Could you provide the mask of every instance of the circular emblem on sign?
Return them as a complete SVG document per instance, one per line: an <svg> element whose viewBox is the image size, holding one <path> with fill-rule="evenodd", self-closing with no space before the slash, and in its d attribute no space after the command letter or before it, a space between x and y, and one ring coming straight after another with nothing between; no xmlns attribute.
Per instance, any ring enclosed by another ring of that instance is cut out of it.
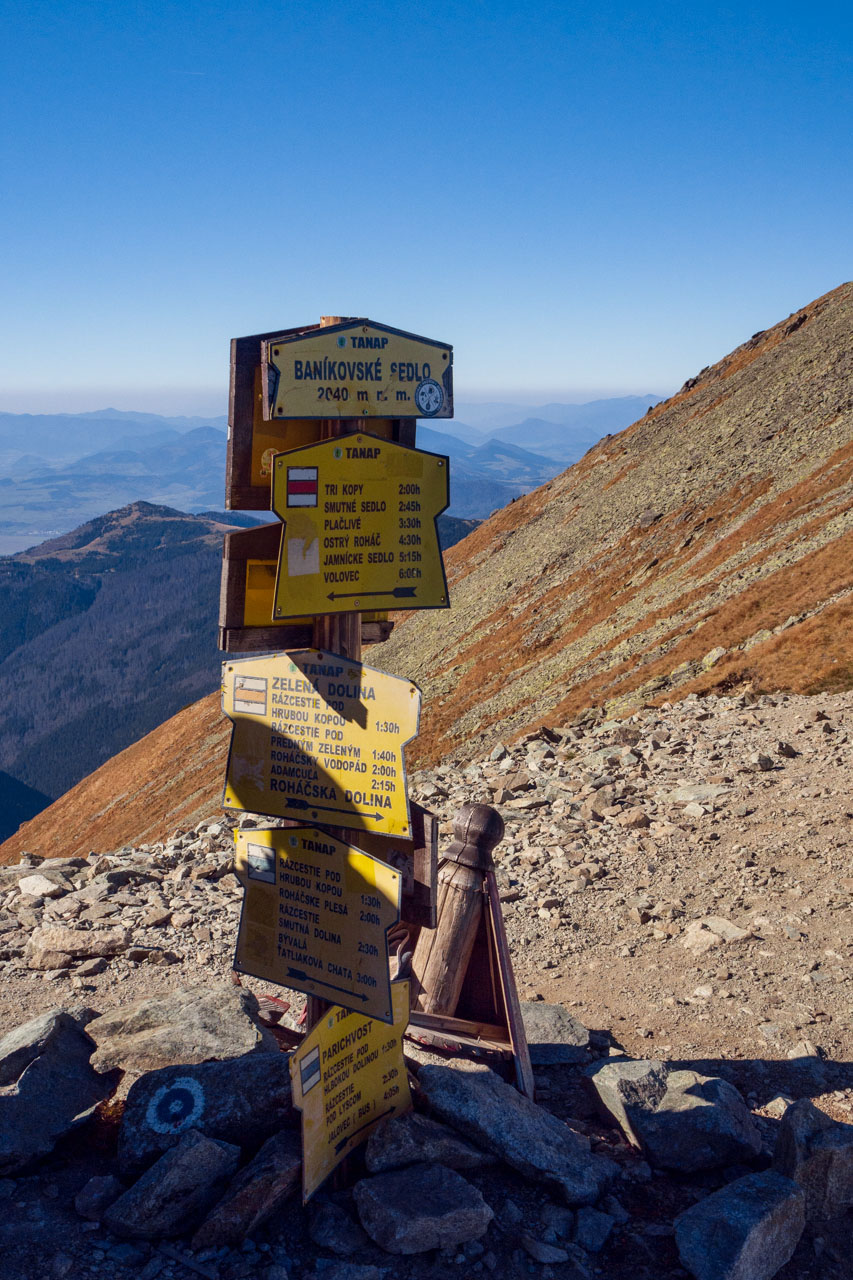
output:
<svg viewBox="0 0 853 1280"><path fill-rule="evenodd" d="M335 459L339 459L343 457L343 450L338 446L333 449L333 456Z"/></svg>
<svg viewBox="0 0 853 1280"><path fill-rule="evenodd" d="M416 405L423 415L428 417L433 416L441 409L444 399L443 391L439 383L433 379L428 378L419 383L415 392L415 401Z"/></svg>
<svg viewBox="0 0 853 1280"><path fill-rule="evenodd" d="M290 836L288 841L290 846L294 848L298 847L298 842L299 844L298 838L294 836Z"/></svg>
<svg viewBox="0 0 853 1280"><path fill-rule="evenodd" d="M337 338L337 346L340 348L346 348L346 336L342 335Z"/></svg>
<svg viewBox="0 0 853 1280"><path fill-rule="evenodd" d="M175 1079L171 1084L163 1086L153 1094L146 1111L146 1122L151 1129L162 1134L177 1134L198 1124L205 1110L205 1102L203 1090L194 1078L185 1077Z"/></svg>

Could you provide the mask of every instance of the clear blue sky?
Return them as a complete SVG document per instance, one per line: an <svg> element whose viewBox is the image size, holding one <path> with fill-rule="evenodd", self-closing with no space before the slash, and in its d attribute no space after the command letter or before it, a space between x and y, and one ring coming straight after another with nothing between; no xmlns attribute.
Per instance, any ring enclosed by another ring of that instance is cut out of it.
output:
<svg viewBox="0 0 853 1280"><path fill-rule="evenodd" d="M0 409L154 408L163 411L223 411L230 337L313 321L323 314L361 314L455 344L457 395L536 399L670 390L736 344L851 276L853 25L850 6L752 3L748 5L495 0L472 2L206 0L200 4L90 0L0 0L0 249L2 289Z"/></svg>

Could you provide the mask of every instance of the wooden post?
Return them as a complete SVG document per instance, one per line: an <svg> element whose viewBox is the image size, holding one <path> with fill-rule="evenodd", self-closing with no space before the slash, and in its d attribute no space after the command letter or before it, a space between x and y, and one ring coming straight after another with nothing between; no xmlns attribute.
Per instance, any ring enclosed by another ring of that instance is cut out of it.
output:
<svg viewBox="0 0 853 1280"><path fill-rule="evenodd" d="M361 662L361 612L353 611L344 613L316 615L313 624L312 645L316 648L339 654L355 662ZM349 434L365 428L362 419L337 419L322 419L320 426L320 439L325 440ZM307 999L306 1029L310 1030L319 1020L330 1004L320 997L309 995ZM355 832L350 829L339 827L329 827L330 834L346 843L352 843ZM320 321L321 328L341 323L343 317L323 316Z"/></svg>
<svg viewBox="0 0 853 1280"><path fill-rule="evenodd" d="M424 1012L452 1015L456 1012L465 977L483 917L485 901L485 876L493 867L492 852L504 834L504 825L499 813L487 805L469 803L462 806L454 820L454 841L443 855L443 864L438 875L438 921L436 930L422 930L415 948L412 962L414 1007Z"/></svg>

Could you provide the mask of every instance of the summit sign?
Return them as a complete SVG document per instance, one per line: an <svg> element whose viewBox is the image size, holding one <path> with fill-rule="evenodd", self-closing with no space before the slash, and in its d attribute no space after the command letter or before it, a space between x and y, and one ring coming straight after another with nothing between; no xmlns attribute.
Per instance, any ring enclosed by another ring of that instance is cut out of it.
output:
<svg viewBox="0 0 853 1280"><path fill-rule="evenodd" d="M262 345L262 374L265 416L269 420L293 418L448 418L453 417L452 346L366 320L356 320L265 340Z"/></svg>

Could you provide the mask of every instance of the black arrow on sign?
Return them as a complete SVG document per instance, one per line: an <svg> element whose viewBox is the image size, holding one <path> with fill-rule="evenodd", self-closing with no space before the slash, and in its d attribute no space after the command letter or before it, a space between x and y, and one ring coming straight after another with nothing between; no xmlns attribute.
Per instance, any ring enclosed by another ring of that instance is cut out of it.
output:
<svg viewBox="0 0 853 1280"><path fill-rule="evenodd" d="M335 1149L335 1155L339 1154L354 1137L359 1132L365 1128L375 1124L381 1119L388 1115L393 1113L394 1109L392 1106L378 1116L374 1117L361 1126L356 1129L345 1138L337 1143Z"/></svg>
<svg viewBox="0 0 853 1280"><path fill-rule="evenodd" d="M291 798L284 801L287 806L296 808L300 810L315 810L320 809L346 817L354 816L348 811L339 809L332 806L328 806L312 803L301 799ZM369 818L379 822L384 820L384 814L377 810L376 813L365 812L357 816Z"/></svg>
<svg viewBox="0 0 853 1280"><path fill-rule="evenodd" d="M331 600L342 598L363 598L369 596L391 596L395 598L411 598L415 597L416 592L415 588L397 587L387 591L358 591L346 593L337 593L333 592L328 594L327 598Z"/></svg>
<svg viewBox="0 0 853 1280"><path fill-rule="evenodd" d="M316 985L344 993L357 999L361 999L364 1002L368 1000L367 994L359 993L352 991L347 987L337 986L333 984L327 983L310 976L301 970L289 967L287 977L306 982L310 982Z"/></svg>

